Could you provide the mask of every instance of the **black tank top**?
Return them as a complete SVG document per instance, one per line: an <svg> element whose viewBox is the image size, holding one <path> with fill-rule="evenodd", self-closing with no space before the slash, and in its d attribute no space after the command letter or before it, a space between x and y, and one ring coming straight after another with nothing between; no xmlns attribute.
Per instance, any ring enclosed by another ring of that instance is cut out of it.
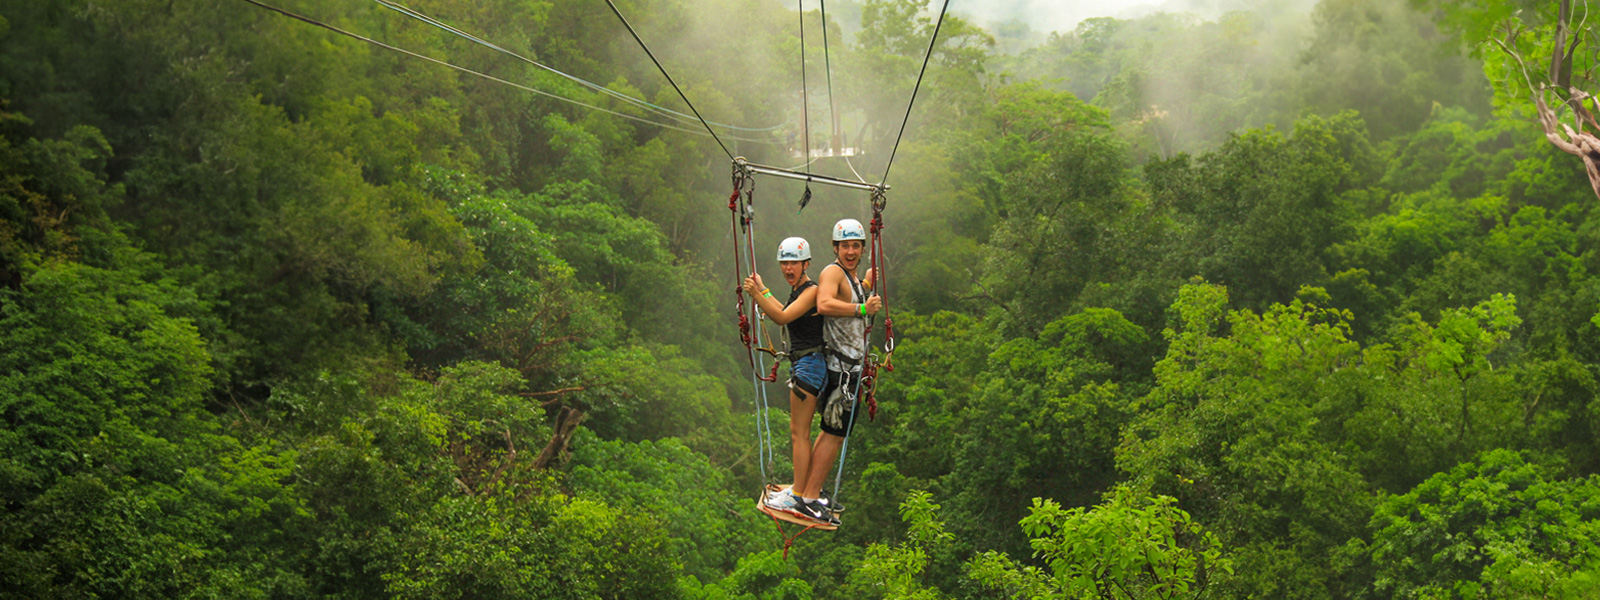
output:
<svg viewBox="0 0 1600 600"><path fill-rule="evenodd" d="M791 354L808 349L821 347L823 343L823 317L818 314L814 305L806 314L786 325L790 341L789 350ZM800 286L793 289L786 306L793 304L806 289L816 286L815 282L809 280Z"/></svg>

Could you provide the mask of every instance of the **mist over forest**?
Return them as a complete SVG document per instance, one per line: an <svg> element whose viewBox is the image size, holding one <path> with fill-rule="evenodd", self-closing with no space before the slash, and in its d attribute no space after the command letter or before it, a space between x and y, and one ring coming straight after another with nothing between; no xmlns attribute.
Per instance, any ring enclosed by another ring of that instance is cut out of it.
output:
<svg viewBox="0 0 1600 600"><path fill-rule="evenodd" d="M1600 48L1587 3L1564 0L1178 0L1118 3L926 1L614 0L525 0L0 0L0 598L1200 599L1591 598L1600 585L1600 124L1594 118ZM780 332L739 286L752 267L776 298L790 296L774 250L792 235L811 243L810 278L834 260L830 231L841 218L873 221L871 186L882 186L878 298L868 346L876 414L861 417L823 493L840 526L804 532L756 508L765 486L792 483L789 387ZM814 180L758 176L737 196L735 158Z"/></svg>

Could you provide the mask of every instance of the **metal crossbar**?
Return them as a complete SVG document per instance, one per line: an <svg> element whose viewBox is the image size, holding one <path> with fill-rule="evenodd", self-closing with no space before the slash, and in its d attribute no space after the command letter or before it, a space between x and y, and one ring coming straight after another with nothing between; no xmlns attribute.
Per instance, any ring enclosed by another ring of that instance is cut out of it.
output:
<svg viewBox="0 0 1600 600"><path fill-rule="evenodd" d="M748 162L742 156L734 159L736 165L752 173L820 184L829 185L865 191L886 191L891 188L886 185L865 183L823 175L805 173L783 168L756 164Z"/></svg>

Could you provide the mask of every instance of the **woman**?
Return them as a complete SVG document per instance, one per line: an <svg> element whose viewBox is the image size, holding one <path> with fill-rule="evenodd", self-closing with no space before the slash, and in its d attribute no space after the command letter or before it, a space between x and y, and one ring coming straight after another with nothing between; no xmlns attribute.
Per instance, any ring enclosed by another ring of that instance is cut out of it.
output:
<svg viewBox="0 0 1600 600"><path fill-rule="evenodd" d="M811 422L817 406L816 398L823 390L826 379L826 368L823 358L823 319L816 311L818 288L806 273L811 257L809 245L803 238L791 237L780 243L777 258L784 276L792 289L787 304L781 304L763 284L759 275L753 274L743 282L743 287L766 316L777 324L785 326L789 342L788 356L792 364L789 381L791 422L790 426L795 485L803 488L808 480L813 448L810 432ZM828 518L814 506L801 501L800 497L815 497L820 490L809 490L792 487L768 495L765 501L767 507L826 523Z"/></svg>

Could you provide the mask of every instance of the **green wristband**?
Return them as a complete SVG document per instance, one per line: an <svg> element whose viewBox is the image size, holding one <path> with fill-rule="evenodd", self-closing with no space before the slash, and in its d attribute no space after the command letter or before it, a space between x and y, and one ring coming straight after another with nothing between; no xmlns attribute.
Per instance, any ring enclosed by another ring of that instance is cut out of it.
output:
<svg viewBox="0 0 1600 600"><path fill-rule="evenodd" d="M859 305L859 316L866 316L866 308L864 303Z"/></svg>

